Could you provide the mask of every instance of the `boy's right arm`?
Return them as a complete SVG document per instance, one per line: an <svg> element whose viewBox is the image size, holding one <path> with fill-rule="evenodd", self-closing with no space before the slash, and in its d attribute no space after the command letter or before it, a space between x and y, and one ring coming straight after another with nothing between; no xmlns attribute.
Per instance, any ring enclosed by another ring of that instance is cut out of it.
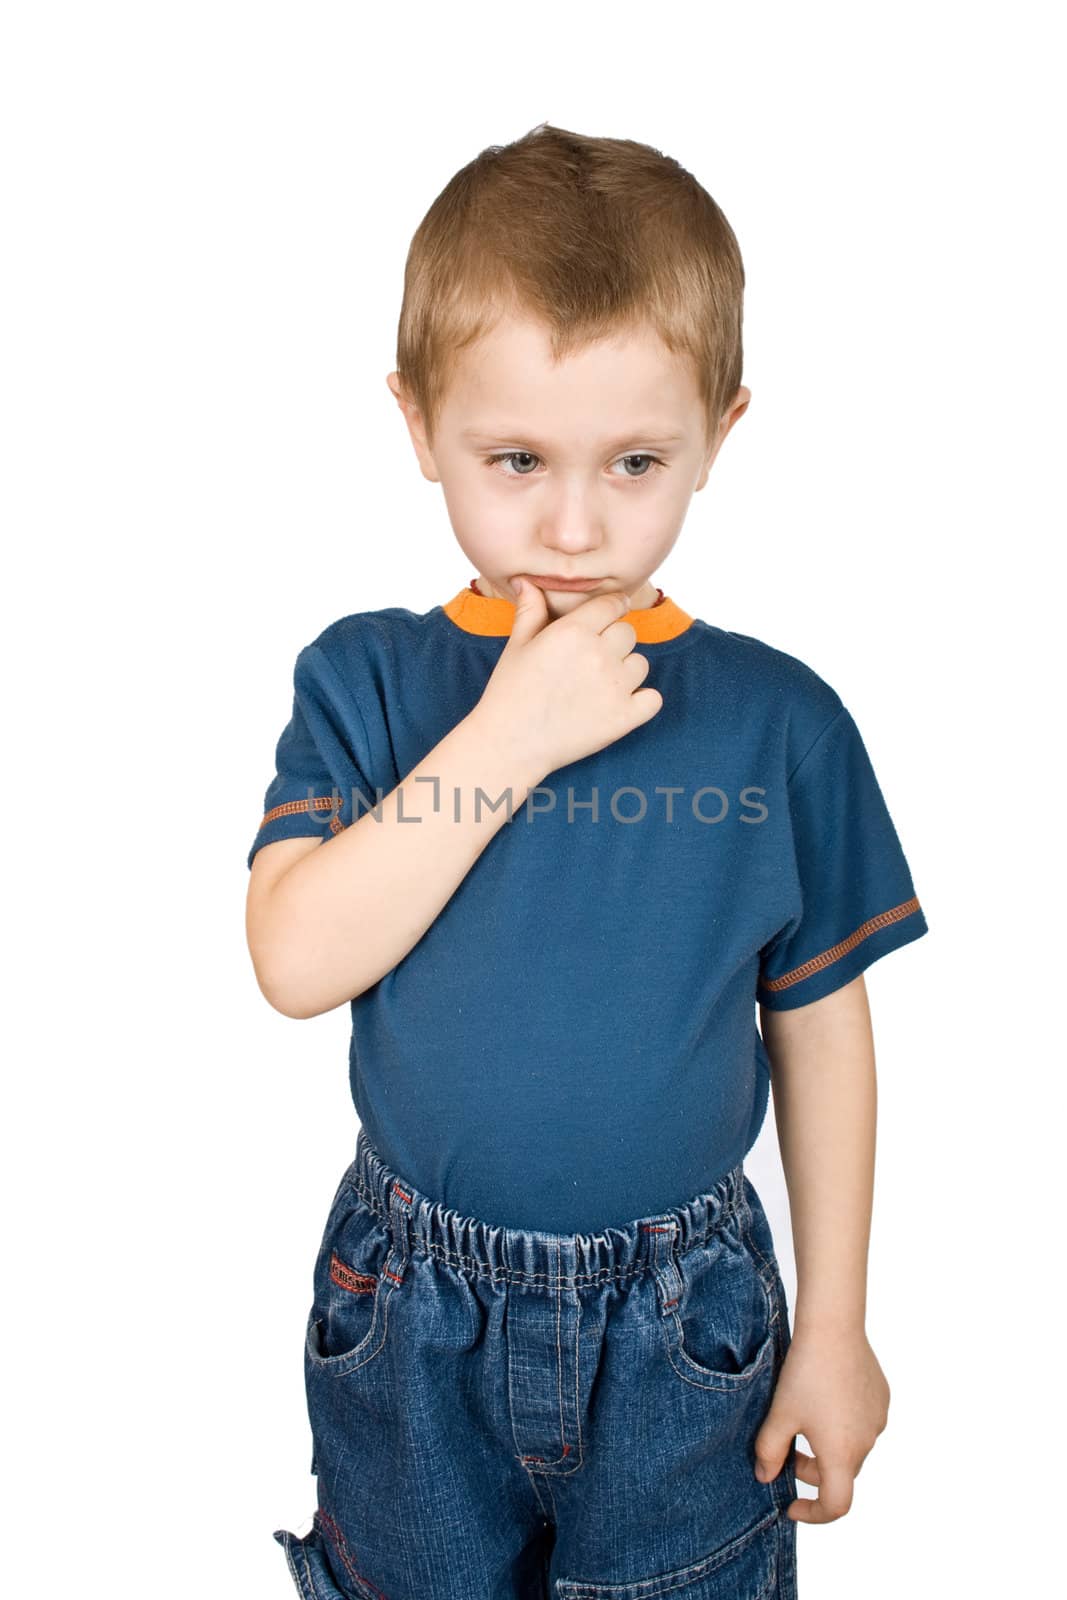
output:
<svg viewBox="0 0 1067 1600"><path fill-rule="evenodd" d="M358 996L396 966L425 933L508 815L508 793L513 814L546 773L531 769L526 751L507 744L477 716L477 708L459 722L381 803L381 821L368 812L325 843L313 838L282 840L262 847L252 862L246 911L247 939L259 987L272 1006L285 1015L306 1020ZM474 805L478 788L487 796Z"/></svg>
<svg viewBox="0 0 1067 1600"><path fill-rule="evenodd" d="M247 938L259 986L271 1005L288 1017L311 1018L360 995L399 963L427 930L510 813L514 811L547 774L618 739L658 713L663 699L653 687L640 688L649 668L648 659L633 652L636 630L625 619L629 597L618 591L590 597L568 615L551 623L542 591L527 583L517 605L510 636L478 703L381 802L381 821L368 811L329 841L274 840L253 857L246 913ZM475 806L478 788L488 797Z"/></svg>

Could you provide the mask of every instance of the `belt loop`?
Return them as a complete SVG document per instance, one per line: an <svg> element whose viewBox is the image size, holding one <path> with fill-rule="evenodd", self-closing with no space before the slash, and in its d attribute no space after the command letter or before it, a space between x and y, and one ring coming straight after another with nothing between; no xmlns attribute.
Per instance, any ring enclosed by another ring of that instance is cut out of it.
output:
<svg viewBox="0 0 1067 1600"><path fill-rule="evenodd" d="M658 1294L661 1316L674 1313L682 1293L683 1285L677 1259L678 1222L673 1216L665 1215L640 1224L646 1236L647 1253Z"/></svg>
<svg viewBox="0 0 1067 1600"><path fill-rule="evenodd" d="M738 1216L742 1232L747 1235L752 1221L752 1211L744 1179L742 1166L740 1164L731 1172L732 1186L732 1208Z"/></svg>
<svg viewBox="0 0 1067 1600"><path fill-rule="evenodd" d="M393 1247L385 1270L392 1275L397 1283L402 1281L406 1273L410 1257L410 1221L412 1209L412 1196L398 1180L391 1182L389 1203L390 1223L393 1240Z"/></svg>

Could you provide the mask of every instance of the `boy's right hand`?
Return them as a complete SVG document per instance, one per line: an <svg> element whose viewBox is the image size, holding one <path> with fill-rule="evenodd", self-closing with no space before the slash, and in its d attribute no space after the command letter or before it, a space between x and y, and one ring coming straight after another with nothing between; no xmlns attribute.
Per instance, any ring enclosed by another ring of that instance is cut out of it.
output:
<svg viewBox="0 0 1067 1600"><path fill-rule="evenodd" d="M565 616L551 621L543 591L524 579L510 637L472 715L499 744L512 747L521 761L542 776L612 743L658 714L664 700L655 688L639 689L650 668L648 658L632 653L637 636L632 624L621 620L630 608L630 598L620 591L593 596Z"/></svg>

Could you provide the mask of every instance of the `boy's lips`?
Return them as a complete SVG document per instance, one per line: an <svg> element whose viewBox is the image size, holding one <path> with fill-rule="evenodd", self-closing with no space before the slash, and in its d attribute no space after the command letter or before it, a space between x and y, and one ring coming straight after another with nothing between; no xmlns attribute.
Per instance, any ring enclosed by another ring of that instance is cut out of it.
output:
<svg viewBox="0 0 1067 1600"><path fill-rule="evenodd" d="M520 574L519 576L545 590L585 590L596 586L605 580L601 578L569 579L548 575Z"/></svg>

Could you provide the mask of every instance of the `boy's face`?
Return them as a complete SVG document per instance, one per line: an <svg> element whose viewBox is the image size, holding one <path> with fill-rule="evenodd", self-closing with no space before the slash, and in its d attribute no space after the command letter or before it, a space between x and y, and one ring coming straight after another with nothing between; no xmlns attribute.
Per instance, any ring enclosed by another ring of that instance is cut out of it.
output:
<svg viewBox="0 0 1067 1600"><path fill-rule="evenodd" d="M540 580L551 617L566 615L594 593L625 590L635 610L651 605L657 597L651 579L680 534L692 493L702 489L725 434L747 407L751 391L740 387L710 448L706 447L704 411L689 362L669 352L652 330L611 337L553 365L546 331L540 322L508 315L477 344L462 352L442 407L432 452L417 409L402 397L395 372L386 379L405 415L423 476L441 484L454 533L485 594L515 600L507 580L517 575ZM593 579L579 592L552 587L554 578Z"/></svg>

